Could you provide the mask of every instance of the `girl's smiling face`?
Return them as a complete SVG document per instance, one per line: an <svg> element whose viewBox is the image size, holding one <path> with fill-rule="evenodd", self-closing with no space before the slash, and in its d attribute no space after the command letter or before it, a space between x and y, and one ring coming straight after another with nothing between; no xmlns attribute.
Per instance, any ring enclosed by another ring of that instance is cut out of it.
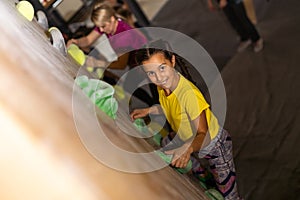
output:
<svg viewBox="0 0 300 200"><path fill-rule="evenodd" d="M168 95L173 91L174 91L177 86L179 81L179 77L178 73L174 70L175 64L175 56L173 55L171 60L166 59L163 53L158 53L154 54L147 60L142 63L143 65L144 70L151 81L152 82L158 86L159 86L164 89L167 95Z"/></svg>

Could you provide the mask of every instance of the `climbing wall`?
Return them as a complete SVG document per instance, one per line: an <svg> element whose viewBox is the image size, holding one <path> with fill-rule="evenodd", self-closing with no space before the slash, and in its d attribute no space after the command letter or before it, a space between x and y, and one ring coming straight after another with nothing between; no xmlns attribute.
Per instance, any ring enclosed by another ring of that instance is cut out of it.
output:
<svg viewBox="0 0 300 200"><path fill-rule="evenodd" d="M0 1L0 41L0 81L0 121L1 125L0 144L1 148L0 155L1 176L0 183L1 188L0 199L78 199L83 200L98 199L152 199L206 199L203 191L184 176L169 167L152 172L144 173L127 173L110 168L97 160L84 146L77 131L72 108L72 97L75 77L79 66L68 56L64 56L56 49L52 45L44 30L39 26L36 20L29 21L16 11L14 1ZM90 123L89 119L94 117L95 113L105 133L110 140L121 148L132 151L145 151L152 148L142 139L138 139L126 135L116 126L115 121L99 110L94 113L88 111L89 99L82 97L82 104L77 110L82 129L90 130ZM125 164L128 163L127 159L110 152L103 152ZM94 145L104 145L102 140L95 141Z"/></svg>

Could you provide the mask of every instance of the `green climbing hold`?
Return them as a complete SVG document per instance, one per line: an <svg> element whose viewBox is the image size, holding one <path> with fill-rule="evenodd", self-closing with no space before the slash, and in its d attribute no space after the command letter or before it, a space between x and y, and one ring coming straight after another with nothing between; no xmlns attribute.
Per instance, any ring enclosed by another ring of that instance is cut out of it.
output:
<svg viewBox="0 0 300 200"><path fill-rule="evenodd" d="M86 60L86 56L82 50L75 44L71 44L68 48L67 51L70 56L80 65L83 66Z"/></svg>
<svg viewBox="0 0 300 200"><path fill-rule="evenodd" d="M162 135L161 136L160 132L157 133L153 136L153 140L156 145L159 146L161 145Z"/></svg>
<svg viewBox="0 0 300 200"><path fill-rule="evenodd" d="M88 86L89 83L88 82L89 80L87 76L80 76L75 79L75 83L82 89Z"/></svg>
<svg viewBox="0 0 300 200"><path fill-rule="evenodd" d="M84 76L80 76L75 79L75 83L80 87L86 96L90 98L90 99L95 105L109 116L114 119L116 118L116 113L118 109L118 104L115 98L113 97L114 93L114 87L109 84L101 80L95 79L89 79L87 76L83 75Z"/></svg>
<svg viewBox="0 0 300 200"><path fill-rule="evenodd" d="M134 125L137 129L138 130L142 133L148 135L149 135L149 131L147 126L144 120L145 119L140 118L136 118L138 119L135 119L133 123Z"/></svg>

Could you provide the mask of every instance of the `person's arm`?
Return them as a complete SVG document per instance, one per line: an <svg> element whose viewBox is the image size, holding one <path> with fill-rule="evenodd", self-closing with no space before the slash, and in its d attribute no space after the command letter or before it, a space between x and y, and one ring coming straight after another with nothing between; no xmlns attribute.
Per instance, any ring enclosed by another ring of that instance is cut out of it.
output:
<svg viewBox="0 0 300 200"><path fill-rule="evenodd" d="M154 105L154 106L146 108L141 109L137 109L133 110L130 114L131 119L134 120L138 118L141 118L146 116L150 114L161 114L163 113L162 109L160 105Z"/></svg>
<svg viewBox="0 0 300 200"><path fill-rule="evenodd" d="M87 36L82 37L78 39L70 39L67 43L67 47L72 44L75 44L80 47L83 48L89 47L101 36L96 30L92 30Z"/></svg>
<svg viewBox="0 0 300 200"><path fill-rule="evenodd" d="M205 137L208 131L208 127L205 113L204 111L200 114L201 115L194 120L193 119L193 123L197 130L196 135L190 147L190 151L192 152L196 152L200 150L203 143Z"/></svg>
<svg viewBox="0 0 300 200"><path fill-rule="evenodd" d="M220 0L219 5L219 6L222 10L227 4L227 0Z"/></svg>
<svg viewBox="0 0 300 200"><path fill-rule="evenodd" d="M213 4L212 0L207 0L207 4L210 11L214 11L215 10L215 6Z"/></svg>
<svg viewBox="0 0 300 200"><path fill-rule="evenodd" d="M171 164L172 165L179 168L185 168L187 165L190 159L191 154L200 150L208 130L208 127L205 112L203 111L197 118L192 121L193 124L196 130L196 136L191 140L193 141L187 141L184 145L177 149L164 152L167 154L172 154L174 155Z"/></svg>

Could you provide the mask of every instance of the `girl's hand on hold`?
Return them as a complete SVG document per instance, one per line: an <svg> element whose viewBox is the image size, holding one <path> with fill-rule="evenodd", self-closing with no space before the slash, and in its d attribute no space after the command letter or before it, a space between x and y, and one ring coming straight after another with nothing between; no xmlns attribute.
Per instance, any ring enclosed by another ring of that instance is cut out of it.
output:
<svg viewBox="0 0 300 200"><path fill-rule="evenodd" d="M76 44L77 46L77 41L74 39L70 39L71 40L68 40L66 45L67 49L71 44Z"/></svg>
<svg viewBox="0 0 300 200"><path fill-rule="evenodd" d="M193 150L190 145L190 143L186 143L180 147L176 149L165 151L166 155L167 154L173 155L173 158L171 162L171 165L178 168L185 168L187 165L190 159L191 154L193 151Z"/></svg>
<svg viewBox="0 0 300 200"><path fill-rule="evenodd" d="M131 112L130 115L131 120L134 121L135 119L144 117L148 115L149 113L149 108L145 108L143 109L136 109Z"/></svg>

